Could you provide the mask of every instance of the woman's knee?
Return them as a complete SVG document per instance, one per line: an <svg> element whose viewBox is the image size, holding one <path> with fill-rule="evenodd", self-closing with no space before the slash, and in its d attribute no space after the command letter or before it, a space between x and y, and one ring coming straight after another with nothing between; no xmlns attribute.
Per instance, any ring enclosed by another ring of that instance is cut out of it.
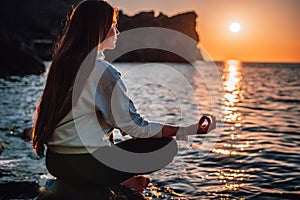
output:
<svg viewBox="0 0 300 200"><path fill-rule="evenodd" d="M170 145L170 154L173 159L177 154L178 150L178 148L177 143L175 139L174 138L170 138L170 140L168 144Z"/></svg>
<svg viewBox="0 0 300 200"><path fill-rule="evenodd" d="M137 153L148 153L160 150L161 149L166 149L166 151L170 153L168 154L173 157L177 154L177 144L175 139L171 138L140 138L136 139L132 139L116 144L118 147L124 150Z"/></svg>

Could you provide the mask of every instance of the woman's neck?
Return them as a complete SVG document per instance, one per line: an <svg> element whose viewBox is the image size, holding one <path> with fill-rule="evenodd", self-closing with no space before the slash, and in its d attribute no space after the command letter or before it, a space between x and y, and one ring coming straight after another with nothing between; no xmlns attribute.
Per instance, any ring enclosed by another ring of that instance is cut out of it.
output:
<svg viewBox="0 0 300 200"><path fill-rule="evenodd" d="M102 50L98 50L97 55L97 59L104 60L105 56Z"/></svg>

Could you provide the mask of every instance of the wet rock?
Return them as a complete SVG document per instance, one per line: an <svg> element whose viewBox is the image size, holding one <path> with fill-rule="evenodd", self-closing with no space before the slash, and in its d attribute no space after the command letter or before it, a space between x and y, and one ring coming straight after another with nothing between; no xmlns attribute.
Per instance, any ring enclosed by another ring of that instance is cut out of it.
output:
<svg viewBox="0 0 300 200"><path fill-rule="evenodd" d="M108 199L111 195L109 190L102 190L98 188L93 187L79 186L72 186L56 180L48 180L46 184L45 191L44 191L39 195L38 200L59 200L70 199L75 200L96 199L100 199L100 197L103 199Z"/></svg>
<svg viewBox="0 0 300 200"><path fill-rule="evenodd" d="M29 128L24 129L20 136L23 140L27 141L27 142L32 140L32 128L31 127Z"/></svg>
<svg viewBox="0 0 300 200"><path fill-rule="evenodd" d="M0 186L0 199L24 199L33 198L37 196L38 195L39 187L38 183L36 182L22 181L24 182L15 182L1 183Z"/></svg>
<svg viewBox="0 0 300 200"><path fill-rule="evenodd" d="M0 137L0 155L2 153L5 148L5 146L8 144L6 143L5 143Z"/></svg>
<svg viewBox="0 0 300 200"><path fill-rule="evenodd" d="M57 180L48 180L46 184L45 191L42 192L36 200L63 200L67 199L78 200L83 200L87 199L91 200L98 199L108 200L112 199L121 200L147 200L147 198L142 194L127 187L121 185L111 188L107 189L103 189L93 186L85 187L87 186L79 186L69 185Z"/></svg>
<svg viewBox="0 0 300 200"><path fill-rule="evenodd" d="M112 189L113 193L114 191L114 198L120 200L147 200L150 199L146 197L141 193L137 191L133 190L132 189L122 185L120 185Z"/></svg>

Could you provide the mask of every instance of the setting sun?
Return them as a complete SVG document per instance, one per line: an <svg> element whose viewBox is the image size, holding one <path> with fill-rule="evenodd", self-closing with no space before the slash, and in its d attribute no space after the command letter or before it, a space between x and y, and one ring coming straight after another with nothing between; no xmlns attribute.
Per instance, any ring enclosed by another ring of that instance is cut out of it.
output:
<svg viewBox="0 0 300 200"><path fill-rule="evenodd" d="M234 22L230 24L229 28L231 32L239 32L240 30L240 24L238 22Z"/></svg>

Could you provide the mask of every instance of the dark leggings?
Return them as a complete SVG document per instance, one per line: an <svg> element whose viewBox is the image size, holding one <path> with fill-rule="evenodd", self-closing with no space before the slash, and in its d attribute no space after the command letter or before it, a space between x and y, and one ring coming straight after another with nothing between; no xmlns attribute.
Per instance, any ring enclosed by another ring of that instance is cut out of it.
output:
<svg viewBox="0 0 300 200"><path fill-rule="evenodd" d="M118 184L136 175L141 174L146 174L152 172L138 173L131 173L127 172L119 171L108 166L102 163L91 154L60 154L52 152L48 148L46 156L46 166L50 174L56 177L62 181L70 184L74 184L82 186L86 185L89 186L92 184L96 186L107 187L113 186ZM177 152L177 145L175 140L170 138L155 139L153 138L149 138L145 139L132 139L121 142L116 144L118 147L127 151L138 153L146 153L155 151L160 149L170 143L171 153L166 157L161 158L157 158L157 160L153 160L150 162L157 162L161 159L165 160L166 163L170 163L173 159ZM98 149L101 151L101 148ZM114 159L113 157L110 159ZM160 169L156 169L155 171Z"/></svg>

